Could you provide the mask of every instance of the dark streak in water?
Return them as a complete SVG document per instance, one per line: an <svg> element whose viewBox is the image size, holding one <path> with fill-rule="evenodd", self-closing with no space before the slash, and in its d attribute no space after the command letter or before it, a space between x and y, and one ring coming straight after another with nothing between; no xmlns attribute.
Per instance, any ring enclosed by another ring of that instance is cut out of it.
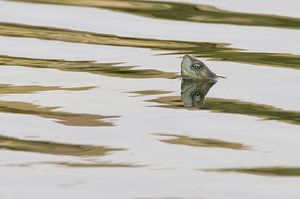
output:
<svg viewBox="0 0 300 199"><path fill-rule="evenodd" d="M102 75L115 77L128 78L173 78L177 77L177 73L165 72L157 70L145 69L138 70L132 69L135 67L129 66L114 66L117 64L111 63L97 63L93 61L71 61L52 59L39 59L20 57L15 57L0 55L0 65L13 66L23 66L37 68L52 68L64 71L81 72L85 72Z"/></svg>
<svg viewBox="0 0 300 199"><path fill-rule="evenodd" d="M89 114L80 114L54 111L57 107L41 107L33 104L22 102L16 102L0 101L0 112L11 113L24 114L28 114L40 116L46 118L51 118L56 119L58 123L74 126L110 126L114 125L110 122L102 121L103 119L110 118L114 118L117 116L105 116ZM64 88L56 86L41 86L37 85L21 86L17 86L6 84L0 84L0 94L24 94L43 91L61 90L70 91L82 91L94 88L95 87L86 87Z"/></svg>
<svg viewBox="0 0 300 199"><path fill-rule="evenodd" d="M249 147L239 143L230 142L214 139L195 138L187 136L170 134L159 134L157 135L165 136L169 137L170 136L175 138L168 139L164 139L159 141L166 143L179 145L183 145L195 147L201 147L220 148L224 148L229 149L240 150L249 149Z"/></svg>
<svg viewBox="0 0 300 199"><path fill-rule="evenodd" d="M56 155L79 156L102 156L106 155L111 152L123 150L125 149L115 148L111 148L99 146L87 145L70 144L51 142L46 141L26 140L19 139L0 135L0 149L10 150L15 151L19 151L39 153Z"/></svg>
<svg viewBox="0 0 300 199"><path fill-rule="evenodd" d="M111 118L115 118L119 116L106 116L91 114L87 114L73 113L56 111L54 110L60 107L42 107L34 104L22 102L18 102L0 101L0 112L9 113L22 114L26 114L39 116L45 118L49 118L54 119L59 123L66 125L73 126L113 126L113 123L105 121L102 120L104 119Z"/></svg>
<svg viewBox="0 0 300 199"><path fill-rule="evenodd" d="M91 89L96 87L81 87L67 88L56 86L46 86L34 85L18 86L6 84L0 84L0 94L24 94L37 92L44 91L54 91L58 90L71 91L83 91Z"/></svg>
<svg viewBox="0 0 300 199"><path fill-rule="evenodd" d="M69 42L92 44L146 48L150 49L171 51L171 54L189 54L200 57L212 58L213 60L239 62L252 64L265 65L275 67L283 67L300 70L300 56L291 54L277 53L251 52L245 51L242 49L232 48L228 46L231 44L222 43L194 42L167 40L136 38L124 37L112 35L87 32L56 28L6 23L0 23L0 35L20 37L26 37L43 39L48 40L55 40ZM114 67L110 64L97 64L93 62L67 62L70 64L63 63L64 67L60 66L66 70L88 72L120 77L139 77L143 78L148 77L164 77L171 78L177 76L173 73L166 73L161 71L145 70L128 70L133 67ZM48 60L48 64L42 61L42 63L33 65L31 62L35 60L38 62L38 59L29 59L27 60L24 58L10 57L2 55L0 61L0 65L10 65L15 62L18 63L20 58L24 62L26 61L26 65L32 67L43 67L40 65L46 65L47 68L57 68L56 63L60 60ZM54 66L49 65L49 61L53 61Z"/></svg>
<svg viewBox="0 0 300 199"><path fill-rule="evenodd" d="M208 169L203 171L222 172L237 172L250 174L266 176L286 176L293 177L300 176L300 167L259 167L255 168L235 168L217 169Z"/></svg>
<svg viewBox="0 0 300 199"><path fill-rule="evenodd" d="M69 168L137 168L142 167L142 165L138 165L127 163L121 163L103 162L60 162L52 162L48 161L50 162L36 162L30 163L12 164L8 164L0 165L0 166L9 167L28 167L36 165L54 165L63 166Z"/></svg>
<svg viewBox="0 0 300 199"><path fill-rule="evenodd" d="M126 163L119 163L103 162L87 163L63 162L53 162L55 163L48 162L51 164L59 165L64 166L70 168L102 168L106 167L113 168L137 168L142 166Z"/></svg>
<svg viewBox="0 0 300 199"><path fill-rule="evenodd" d="M135 0L96 0L75 0L77 1L69 0L17 0L24 2L42 3L57 4L77 6L95 7L102 8L149 17L162 19L186 21L208 23L229 24L236 25L257 26L282 28L300 29L300 18L265 14L257 14L238 12L230 11L219 9L213 6L188 3L162 2Z"/></svg>
<svg viewBox="0 0 300 199"><path fill-rule="evenodd" d="M206 199L208 198L198 197L136 197L133 199Z"/></svg>
<svg viewBox="0 0 300 199"><path fill-rule="evenodd" d="M283 122L295 124L300 125L300 112L293 111L289 111L267 105L241 101L237 100L217 98L205 98L205 105L200 109L191 109L194 110L209 110L215 112L225 113L238 114L253 116L259 117L268 120L275 120ZM147 101L163 104L155 106L157 107L171 108L178 109L184 109L180 96L165 96L167 97L162 97L152 100Z"/></svg>
<svg viewBox="0 0 300 199"><path fill-rule="evenodd" d="M171 93L174 91L170 91L156 90L142 90L138 91L132 91L127 93L137 94L143 96L154 95L158 95Z"/></svg>

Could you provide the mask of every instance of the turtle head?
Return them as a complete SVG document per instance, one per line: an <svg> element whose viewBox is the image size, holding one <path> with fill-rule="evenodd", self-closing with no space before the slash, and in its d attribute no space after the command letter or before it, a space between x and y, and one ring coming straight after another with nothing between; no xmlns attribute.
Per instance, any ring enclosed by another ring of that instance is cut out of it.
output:
<svg viewBox="0 0 300 199"><path fill-rule="evenodd" d="M213 79L217 78L217 75L211 71L209 69L204 63L197 59L189 55L185 55L181 63L181 75L183 79L198 80Z"/></svg>

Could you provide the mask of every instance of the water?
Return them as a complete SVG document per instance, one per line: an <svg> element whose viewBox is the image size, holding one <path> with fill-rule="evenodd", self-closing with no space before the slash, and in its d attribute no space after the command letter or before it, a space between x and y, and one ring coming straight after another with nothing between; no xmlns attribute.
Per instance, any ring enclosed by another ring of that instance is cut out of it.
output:
<svg viewBox="0 0 300 199"><path fill-rule="evenodd" d="M299 195L300 171L299 147L300 101L299 83L300 49L300 34L299 3L292 1L283 2L272 0L272 6L256 0L247 3L238 0L227 3L219 0L161 1L147 1L35 0L6 1L0 0L0 116L1 120L0 137L0 177L0 198L148 198L154 199L169 198L234 198L294 198ZM181 82L179 76L181 59L185 53L198 57L215 73L224 77L214 84L192 84ZM205 96L204 102L193 103L189 97L196 88Z"/></svg>

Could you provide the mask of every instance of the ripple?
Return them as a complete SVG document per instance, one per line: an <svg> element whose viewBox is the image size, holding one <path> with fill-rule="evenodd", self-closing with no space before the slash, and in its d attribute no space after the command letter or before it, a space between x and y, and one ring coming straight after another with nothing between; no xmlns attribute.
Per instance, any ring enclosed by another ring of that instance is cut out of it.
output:
<svg viewBox="0 0 300 199"><path fill-rule="evenodd" d="M120 116L106 116L93 114L73 113L56 111L54 110L60 107L42 107L38 105L33 104L24 102L16 102L4 101L0 101L0 112L9 113L19 114L34 115L39 116L44 118L48 118L55 119L56 122L62 124L70 126L113 126L113 122L103 121L105 119L112 118L116 118Z"/></svg>
<svg viewBox="0 0 300 199"><path fill-rule="evenodd" d="M46 27L7 23L0 23L0 35L8 36L37 38L41 39L80 43L104 45L121 46L140 48L145 48L159 50L164 50L170 52L164 54L180 54L178 55L190 54L199 57L203 57L210 58L214 60L223 61L239 62L244 63L284 68L295 69L300 70L300 56L292 54L284 53L249 52L242 49L228 47L231 45L227 43L195 42L187 41L165 40L140 38L126 37L88 32L57 28ZM125 76L131 67L127 68L117 68L115 73L111 72L111 67L100 70L99 67L104 65L99 64L96 68L85 68L86 66L80 69L89 70L94 73L108 74L112 76L118 72L120 77ZM150 75L157 76L161 71L154 70L144 71L144 72ZM0 60L0 64L6 64L5 59L9 59L9 57L2 55L2 60ZM136 73L143 72L143 70L132 70L132 73ZM167 76L174 76L174 73L168 73ZM136 77L140 74L131 76Z"/></svg>
<svg viewBox="0 0 300 199"><path fill-rule="evenodd" d="M10 137L0 135L0 149L10 150L15 151L19 151L39 153L55 155L78 156L103 156L115 151L125 150L118 148L112 148L100 146L87 145L71 144L52 142L48 141L26 140Z"/></svg>
<svg viewBox="0 0 300 199"><path fill-rule="evenodd" d="M215 139L197 138L181 135L169 134L158 134L156 135L171 137L175 137L170 139L166 139L160 140L160 141L165 143L179 145L183 145L195 147L201 147L218 148L222 148L238 150L242 150L249 149L249 147L240 143L230 142Z"/></svg>
<svg viewBox="0 0 300 199"><path fill-rule="evenodd" d="M126 92L128 93L137 94L139 96L145 96L154 95L158 95L172 93L173 91L156 90L155 90L138 90L140 91L136 91Z"/></svg>
<svg viewBox="0 0 300 199"><path fill-rule="evenodd" d="M300 176L300 167L258 167L254 168L235 168L217 169L209 169L204 171L226 172L237 172L250 174L266 176L288 176L293 177Z"/></svg>
<svg viewBox="0 0 300 199"><path fill-rule="evenodd" d="M0 65L11 66L22 66L36 68L50 68L64 71L79 72L85 72L95 74L108 76L112 77L129 78L167 78L171 79L177 77L177 73L158 71L160 70L146 69L136 69L132 66L115 66L119 63L97 63L93 61L70 61L54 59L40 59L20 57L15 57L0 55Z"/></svg>
<svg viewBox="0 0 300 199"><path fill-rule="evenodd" d="M102 8L117 11L148 17L171 20L175 20L195 22L239 25L252 26L261 26L281 28L300 29L300 18L265 14L255 14L231 11L220 9L213 6L187 3L161 2L134 0L113 1L105 0L79 0L75 1L69 0L17 0L17 1L37 3L60 4L64 5L79 6Z"/></svg>
<svg viewBox="0 0 300 199"><path fill-rule="evenodd" d="M199 109L188 109L191 110L209 110L213 112L226 113L235 114L239 114L259 117L268 120L275 120L283 122L295 124L300 125L300 112L293 111L289 111L278 108L268 105L253 103L230 99L214 98L209 98L209 97L205 99L205 105ZM155 102L163 105L155 105L155 107L160 107L178 109L185 109L181 100L180 96L166 96L151 100L147 100L150 102Z"/></svg>
<svg viewBox="0 0 300 199"><path fill-rule="evenodd" d="M91 89L96 87L80 87L66 88L58 86L46 86L34 85L22 86L18 86L7 84L0 84L0 94L25 94L43 91L55 91L59 90L68 91L83 91Z"/></svg>

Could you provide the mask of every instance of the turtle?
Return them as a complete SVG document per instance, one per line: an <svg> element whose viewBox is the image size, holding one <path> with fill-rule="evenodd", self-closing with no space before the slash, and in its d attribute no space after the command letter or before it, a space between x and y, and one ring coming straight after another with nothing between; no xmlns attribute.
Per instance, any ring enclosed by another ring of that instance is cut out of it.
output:
<svg viewBox="0 0 300 199"><path fill-rule="evenodd" d="M189 55L185 55L182 60L181 65L181 78L184 80L217 80L218 77L222 77L223 76L218 76L214 73L201 61Z"/></svg>

